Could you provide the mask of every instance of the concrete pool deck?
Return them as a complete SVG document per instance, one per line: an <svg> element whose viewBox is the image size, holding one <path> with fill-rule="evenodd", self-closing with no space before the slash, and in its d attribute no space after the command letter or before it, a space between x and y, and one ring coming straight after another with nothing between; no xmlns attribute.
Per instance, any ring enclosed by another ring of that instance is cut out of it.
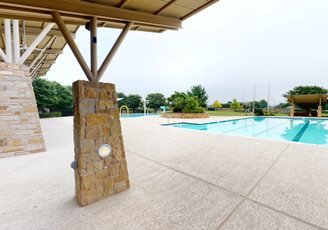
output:
<svg viewBox="0 0 328 230"><path fill-rule="evenodd" d="M72 117L40 120L45 139L47 152L9 158L0 158L0 229L158 229L328 229L328 147L233 136L161 126L158 124L180 122L180 119L166 119L158 117L122 118L122 125L131 185L129 190L115 195L86 207L79 207L74 198L74 176L70 164L74 156L73 148ZM220 119L231 119L227 117L209 117L211 118L191 121L196 122L216 121Z"/></svg>

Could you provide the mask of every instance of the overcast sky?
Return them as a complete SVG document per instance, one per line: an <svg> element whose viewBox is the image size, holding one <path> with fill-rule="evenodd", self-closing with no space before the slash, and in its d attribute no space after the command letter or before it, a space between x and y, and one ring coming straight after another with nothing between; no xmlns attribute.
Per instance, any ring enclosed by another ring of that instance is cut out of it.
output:
<svg viewBox="0 0 328 230"><path fill-rule="evenodd" d="M139 94L145 97L148 93L159 92L167 96L171 95L174 91L186 91L193 85L200 84L205 87L209 95L209 104L217 99L221 102L225 102L235 97L239 100L252 100L254 85L256 83L256 100L267 99L269 80L271 84L271 91L270 104L274 105L284 101L281 95L296 85L317 85L328 88L328 0L222 0L183 22L183 29L176 31L168 31L158 34L143 32L130 32L117 53L103 77L102 82L115 83L117 91L127 94ZM67 45L64 51L48 73L47 78L68 85L79 79L87 80L85 76ZM98 64L99 66L121 31L113 29L98 29ZM82 26L77 34L76 41L87 62L89 63L89 33Z"/></svg>

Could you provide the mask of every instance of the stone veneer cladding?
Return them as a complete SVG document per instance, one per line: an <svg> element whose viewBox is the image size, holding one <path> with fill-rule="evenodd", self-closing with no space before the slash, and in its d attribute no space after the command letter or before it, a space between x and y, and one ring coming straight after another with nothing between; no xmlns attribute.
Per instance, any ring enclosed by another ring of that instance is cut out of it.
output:
<svg viewBox="0 0 328 230"><path fill-rule="evenodd" d="M75 159L77 162L77 169L75 169L75 193L77 201L80 205L84 206L129 188L129 180L122 135L121 126L115 88L113 84L82 81L77 81L73 83L74 100L74 131ZM112 155L105 159L101 159L96 153L98 148L101 144L110 144L112 147Z"/></svg>
<svg viewBox="0 0 328 230"><path fill-rule="evenodd" d="M32 153L45 151L45 147L37 109L36 102L29 73L25 66L21 65L5 64L7 63L0 62L0 157L5 157Z"/></svg>

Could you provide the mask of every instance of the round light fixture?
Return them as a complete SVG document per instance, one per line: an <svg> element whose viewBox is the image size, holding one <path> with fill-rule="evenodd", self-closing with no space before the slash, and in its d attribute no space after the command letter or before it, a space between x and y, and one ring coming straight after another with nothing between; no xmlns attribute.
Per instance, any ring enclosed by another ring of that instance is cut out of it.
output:
<svg viewBox="0 0 328 230"><path fill-rule="evenodd" d="M98 156L103 159L104 159L111 155L112 151L112 147L110 145L106 144L101 144L103 145L100 145L97 151Z"/></svg>

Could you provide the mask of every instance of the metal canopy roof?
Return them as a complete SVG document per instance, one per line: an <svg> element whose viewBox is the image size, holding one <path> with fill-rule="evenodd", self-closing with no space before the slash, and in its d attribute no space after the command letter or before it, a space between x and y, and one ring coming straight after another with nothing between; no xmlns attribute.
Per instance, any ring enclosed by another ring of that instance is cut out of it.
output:
<svg viewBox="0 0 328 230"><path fill-rule="evenodd" d="M73 37L79 26L84 25L89 21L91 17L97 17L97 26L122 29L129 22L133 22L132 30L151 32L162 32L166 30L177 30L181 28L182 21L186 19L218 1L219 0L54 0L1 0L0 3L0 19L0 30L2 34L2 39L0 39L0 48L4 48L4 27L3 18L19 19L21 47L21 52L32 43L36 37L49 22L54 22L51 13L55 11L60 13ZM56 24L38 46L36 50L28 57L24 64L30 65L36 57L41 49L47 47L43 54L43 60L39 69L37 76L45 75L65 46L66 42Z"/></svg>
<svg viewBox="0 0 328 230"><path fill-rule="evenodd" d="M288 101L289 103L310 104L319 104L321 98L321 103L326 103L327 101L327 94L310 94L308 95L288 95Z"/></svg>
<svg viewBox="0 0 328 230"><path fill-rule="evenodd" d="M54 1L48 0L0 0L0 16L43 21L52 21L51 11L56 11L60 13L68 24L84 25L88 21L90 17L95 16L102 27L123 28L127 22L134 22L134 26L131 30L137 30L153 32L162 32L163 30L170 29L176 30L181 28L181 21L193 15L219 0L58 0Z"/></svg>

